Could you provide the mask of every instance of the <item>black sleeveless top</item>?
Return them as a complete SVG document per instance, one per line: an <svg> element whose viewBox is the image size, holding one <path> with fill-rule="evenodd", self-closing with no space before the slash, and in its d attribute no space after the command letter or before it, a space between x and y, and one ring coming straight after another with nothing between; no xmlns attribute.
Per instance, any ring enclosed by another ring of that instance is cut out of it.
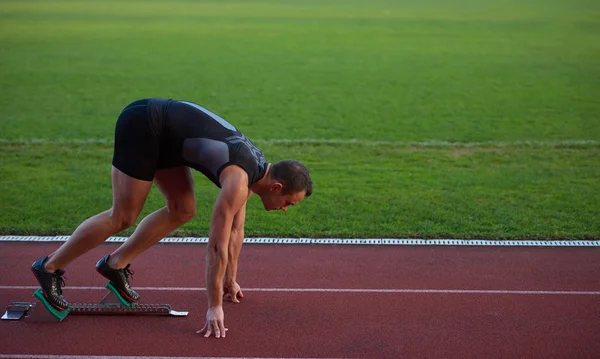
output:
<svg viewBox="0 0 600 359"><path fill-rule="evenodd" d="M159 139L161 144L160 167L166 167L184 165L199 171L219 187L219 175L224 168L230 165L239 165L248 175L250 186L262 178L266 172L267 162L261 150L244 135L228 122L219 116L199 105L188 101L170 100L154 98L148 101L148 111L151 129Z"/></svg>

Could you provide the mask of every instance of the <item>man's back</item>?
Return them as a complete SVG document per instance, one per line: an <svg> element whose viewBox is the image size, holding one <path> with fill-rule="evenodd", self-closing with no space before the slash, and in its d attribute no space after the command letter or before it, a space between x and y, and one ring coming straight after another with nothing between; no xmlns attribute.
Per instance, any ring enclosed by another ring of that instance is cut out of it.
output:
<svg viewBox="0 0 600 359"><path fill-rule="evenodd" d="M165 145L165 151L161 150L161 167L166 167L174 165L185 165L193 168L201 172L214 183L220 187L218 179L221 171L229 165L237 165L244 169L248 176L249 186L262 178L266 171L267 162L261 150L232 125L224 119L199 105L188 101L166 100L151 100L150 112L164 114L163 133L161 144ZM162 111L157 108L162 107Z"/></svg>

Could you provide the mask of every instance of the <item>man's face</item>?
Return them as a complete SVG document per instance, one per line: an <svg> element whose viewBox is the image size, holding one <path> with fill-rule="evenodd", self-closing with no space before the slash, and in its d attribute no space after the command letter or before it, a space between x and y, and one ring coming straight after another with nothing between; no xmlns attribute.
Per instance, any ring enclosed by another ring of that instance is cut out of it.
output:
<svg viewBox="0 0 600 359"><path fill-rule="evenodd" d="M294 193L287 194L283 194L281 184L277 183L272 185L268 194L262 197L263 205L266 211L277 210L281 210L286 211L288 207L296 204L303 200L306 192L302 191Z"/></svg>

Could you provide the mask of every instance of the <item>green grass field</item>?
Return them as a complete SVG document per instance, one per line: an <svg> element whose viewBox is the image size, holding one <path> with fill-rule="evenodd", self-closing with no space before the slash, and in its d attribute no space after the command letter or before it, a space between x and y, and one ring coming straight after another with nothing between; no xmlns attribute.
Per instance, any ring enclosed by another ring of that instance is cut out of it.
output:
<svg viewBox="0 0 600 359"><path fill-rule="evenodd" d="M0 1L0 149L0 234L68 234L84 219L110 207L110 166L114 123L121 109L133 100L152 96L192 100L223 116L259 145L270 161L293 157L307 163L315 182L315 195L286 213L265 213L256 197L249 202L246 236L483 238L600 239L600 3L589 0L515 0L301 1ZM173 235L206 236L217 188L197 173L198 217ZM163 206L159 192L153 189L144 214Z"/></svg>

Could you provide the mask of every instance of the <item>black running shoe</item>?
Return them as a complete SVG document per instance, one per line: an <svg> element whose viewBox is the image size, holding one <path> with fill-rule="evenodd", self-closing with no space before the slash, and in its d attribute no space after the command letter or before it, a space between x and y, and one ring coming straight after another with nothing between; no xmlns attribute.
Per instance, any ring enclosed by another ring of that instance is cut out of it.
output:
<svg viewBox="0 0 600 359"><path fill-rule="evenodd" d="M39 283L46 299L52 306L61 311L68 309L69 304L62 295L62 288L65 284L64 280L62 277L65 272L62 270L58 270L53 273L46 271L44 265L49 256L46 256L33 263L31 269Z"/></svg>
<svg viewBox="0 0 600 359"><path fill-rule="evenodd" d="M129 269L129 264L123 269L112 269L108 264L109 255L107 255L100 260L99 260L96 266L97 271L103 276L109 280L112 284L119 292L125 299L131 302L137 302L139 299L139 294L132 290L129 284L128 280L129 276L135 273Z"/></svg>

